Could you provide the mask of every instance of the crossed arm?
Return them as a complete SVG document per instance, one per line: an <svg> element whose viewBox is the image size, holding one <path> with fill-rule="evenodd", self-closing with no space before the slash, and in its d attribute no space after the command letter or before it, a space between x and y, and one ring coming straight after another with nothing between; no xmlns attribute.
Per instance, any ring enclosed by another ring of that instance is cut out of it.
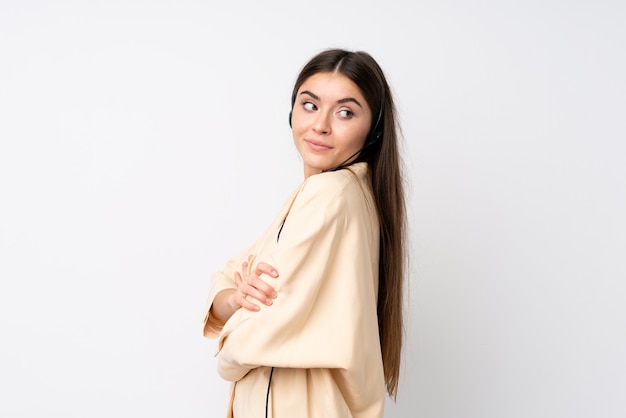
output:
<svg viewBox="0 0 626 418"><path fill-rule="evenodd" d="M250 255L247 261L242 263L241 272L235 271L234 278L237 288L231 288L222 290L216 295L211 308L211 316L217 321L219 326L223 326L228 319L241 307L250 311L257 311L261 308L254 302L259 302L269 306L273 304L273 299L277 298L277 293L275 289L260 278L260 274L265 274L270 277L277 278L278 274L275 268L265 262L261 262L257 264L253 271L249 271L255 257Z"/></svg>

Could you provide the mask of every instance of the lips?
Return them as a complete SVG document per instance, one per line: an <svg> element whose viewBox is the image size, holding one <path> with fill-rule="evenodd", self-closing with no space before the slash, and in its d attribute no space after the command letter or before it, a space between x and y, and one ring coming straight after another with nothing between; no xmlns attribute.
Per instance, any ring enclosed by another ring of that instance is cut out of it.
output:
<svg viewBox="0 0 626 418"><path fill-rule="evenodd" d="M305 139L304 141L308 144L310 148L316 151L323 151L327 150L332 149L332 147L324 143L324 142L311 139Z"/></svg>

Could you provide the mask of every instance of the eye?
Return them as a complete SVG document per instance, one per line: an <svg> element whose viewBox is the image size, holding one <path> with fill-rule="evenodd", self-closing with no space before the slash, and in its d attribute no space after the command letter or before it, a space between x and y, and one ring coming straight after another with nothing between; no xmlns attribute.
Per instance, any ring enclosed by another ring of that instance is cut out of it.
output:
<svg viewBox="0 0 626 418"><path fill-rule="evenodd" d="M308 101L303 103L303 107L307 110L312 111L317 110L317 106L313 103Z"/></svg>
<svg viewBox="0 0 626 418"><path fill-rule="evenodd" d="M341 118L348 119L352 118L354 115L354 114L351 110L347 109L341 109L338 113Z"/></svg>

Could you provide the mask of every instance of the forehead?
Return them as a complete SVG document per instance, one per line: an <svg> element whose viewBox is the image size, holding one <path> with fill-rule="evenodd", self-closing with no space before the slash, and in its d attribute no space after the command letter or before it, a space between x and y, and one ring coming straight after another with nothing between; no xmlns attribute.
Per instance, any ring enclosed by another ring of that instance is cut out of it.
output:
<svg viewBox="0 0 626 418"><path fill-rule="evenodd" d="M351 80L343 74L336 72L321 72L313 75L306 79L299 89L297 93L307 90L319 96L322 100L326 99L331 100L338 100L349 97L352 97L364 103L364 97L359 87Z"/></svg>

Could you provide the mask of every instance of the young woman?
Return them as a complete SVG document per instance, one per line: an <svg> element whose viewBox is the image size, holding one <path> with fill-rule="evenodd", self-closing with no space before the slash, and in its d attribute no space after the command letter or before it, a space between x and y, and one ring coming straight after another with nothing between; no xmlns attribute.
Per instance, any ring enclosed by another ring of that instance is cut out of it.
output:
<svg viewBox="0 0 626 418"><path fill-rule="evenodd" d="M395 399L397 392L403 333L403 293L405 266L405 208L394 105L389 87L380 67L368 53L331 49L316 55L303 68L293 88L292 109L289 118L295 144L303 161L304 181L289 197L275 220L256 242L230 261L223 270L214 274L208 299L204 331L206 338L218 337L218 371L224 379L233 382L227 417L248 418L269 416L278 418L329 417L383 417L386 392Z"/></svg>

